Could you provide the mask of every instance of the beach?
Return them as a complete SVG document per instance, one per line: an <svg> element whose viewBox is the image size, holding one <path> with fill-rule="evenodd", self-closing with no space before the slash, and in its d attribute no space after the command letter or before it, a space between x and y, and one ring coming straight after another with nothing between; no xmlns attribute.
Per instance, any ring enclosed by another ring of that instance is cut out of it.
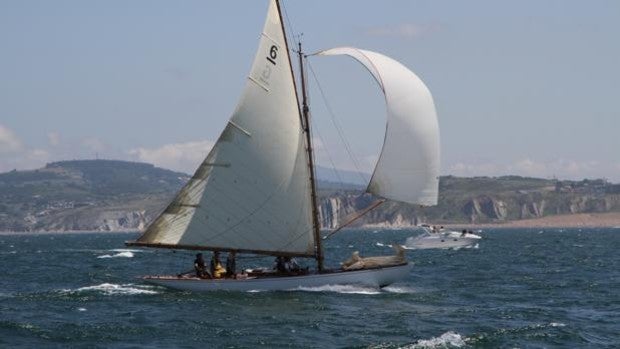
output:
<svg viewBox="0 0 620 349"><path fill-rule="evenodd" d="M620 212L611 212L607 213L585 213L562 215L556 215L532 219L527 219L510 221L497 223L445 224L444 226L455 228L458 227L468 228L483 227L490 227L499 228L503 227L510 228L526 228L531 227L552 228L550 227L565 228L594 227L601 228L607 227L611 228L616 227L620 227Z"/></svg>

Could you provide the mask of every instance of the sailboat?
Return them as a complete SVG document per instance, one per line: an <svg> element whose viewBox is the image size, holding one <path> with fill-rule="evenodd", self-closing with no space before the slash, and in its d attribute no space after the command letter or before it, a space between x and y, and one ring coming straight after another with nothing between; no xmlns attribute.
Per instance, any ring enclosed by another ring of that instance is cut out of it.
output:
<svg viewBox="0 0 620 349"><path fill-rule="evenodd" d="M206 279L183 276L143 276L146 282L178 289L198 291L227 290L281 290L328 285L359 285L383 287L408 277L412 265L402 256L369 257L370 263L356 262L355 267L325 268L319 218L309 109L304 74L304 62L307 58L299 43L298 52L301 88L298 92L278 0L270 0L267 16L252 67L236 109L214 146L191 178L164 210L135 241L126 242L128 246L204 251L217 251L285 257L310 258L316 260L316 269L293 275L262 271L235 278ZM435 205L437 201L439 160L439 132L433 99L428 89L415 74L393 59L375 52L349 47L341 47L318 52L316 56L348 55L360 62L376 80L385 96L388 117L383 148L366 191L380 198L366 212L388 199L418 205Z"/></svg>

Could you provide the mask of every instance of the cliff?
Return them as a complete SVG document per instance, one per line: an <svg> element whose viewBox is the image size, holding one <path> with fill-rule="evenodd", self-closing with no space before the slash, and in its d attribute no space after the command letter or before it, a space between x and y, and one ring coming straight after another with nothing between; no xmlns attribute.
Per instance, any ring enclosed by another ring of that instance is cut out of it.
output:
<svg viewBox="0 0 620 349"><path fill-rule="evenodd" d="M188 179L188 175L155 167L149 164L107 160L85 160L81 161L67 161L51 163L40 169L31 171L16 171L0 174L0 231L121 231L141 229L154 217Z"/></svg>
<svg viewBox="0 0 620 349"><path fill-rule="evenodd" d="M163 208L188 179L188 175L158 168L148 164L106 160L58 161L35 171L16 171L0 174L0 231L124 231L144 228ZM512 176L493 178L485 177L463 178L448 176L441 178L439 204L433 208L388 202L359 219L353 226L401 228L427 222L437 224L494 223L570 214L620 212L620 186L601 180L562 181ZM336 185L330 182L319 182L320 218L324 228L336 228L353 213L366 207L376 199L370 195L363 193L357 184Z"/></svg>

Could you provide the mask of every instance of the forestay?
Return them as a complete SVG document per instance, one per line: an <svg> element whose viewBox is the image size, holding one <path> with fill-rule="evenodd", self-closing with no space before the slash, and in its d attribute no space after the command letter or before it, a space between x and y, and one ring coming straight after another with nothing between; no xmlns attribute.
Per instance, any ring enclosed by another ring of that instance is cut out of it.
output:
<svg viewBox="0 0 620 349"><path fill-rule="evenodd" d="M135 244L151 246L244 251L271 254L314 256L314 242L312 226L309 173L299 110L288 52L278 7L275 1L271 1L258 50L241 98L228 124L211 151L190 180L164 212L151 224Z"/></svg>
<svg viewBox="0 0 620 349"><path fill-rule="evenodd" d="M430 92L426 86L414 73L398 62L379 53L350 47L340 47L319 52L318 55L348 55L354 58L367 68L377 81L384 93L387 107L387 123L383 147L367 190L369 192L391 200L423 205L437 205L439 173L439 130L434 103Z"/></svg>

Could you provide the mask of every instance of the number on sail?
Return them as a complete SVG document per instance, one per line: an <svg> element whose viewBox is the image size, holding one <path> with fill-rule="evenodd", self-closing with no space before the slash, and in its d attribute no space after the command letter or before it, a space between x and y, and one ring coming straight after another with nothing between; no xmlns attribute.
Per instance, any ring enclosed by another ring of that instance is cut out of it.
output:
<svg viewBox="0 0 620 349"><path fill-rule="evenodd" d="M276 65L275 59L277 58L277 46L273 45L272 45L270 49L269 56L266 57L268 61L272 63L274 65Z"/></svg>

